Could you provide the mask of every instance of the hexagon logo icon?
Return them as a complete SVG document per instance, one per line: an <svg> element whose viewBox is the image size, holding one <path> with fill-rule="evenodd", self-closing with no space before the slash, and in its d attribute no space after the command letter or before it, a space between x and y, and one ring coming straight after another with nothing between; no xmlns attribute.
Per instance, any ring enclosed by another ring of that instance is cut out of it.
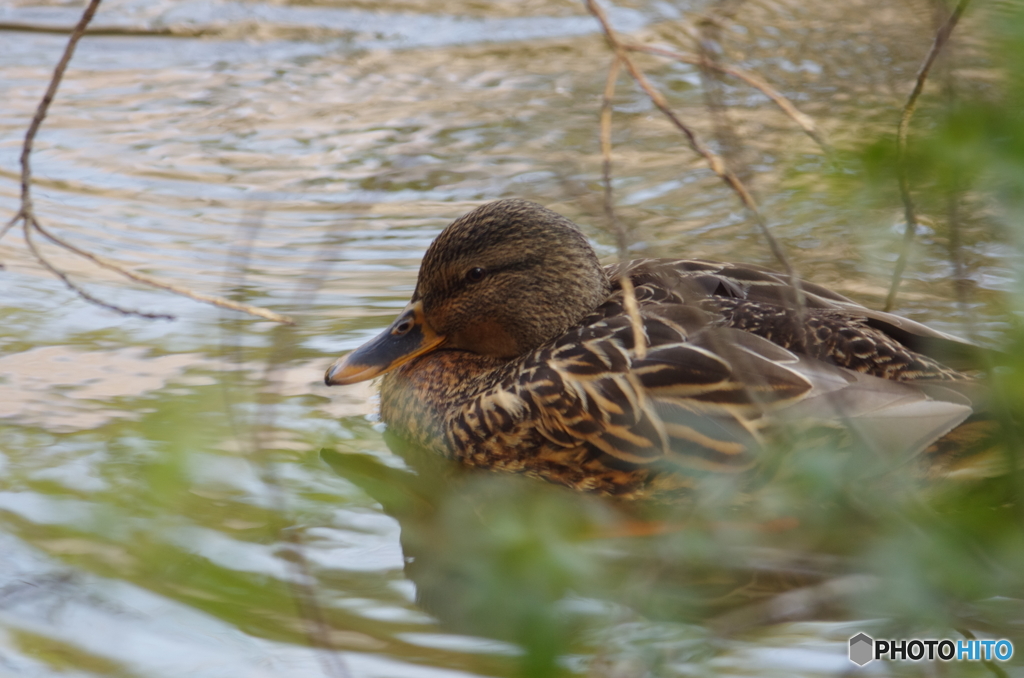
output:
<svg viewBox="0 0 1024 678"><path fill-rule="evenodd" d="M873 639L869 636L863 633L859 633L849 639L849 660L859 666L863 666L873 660Z"/></svg>

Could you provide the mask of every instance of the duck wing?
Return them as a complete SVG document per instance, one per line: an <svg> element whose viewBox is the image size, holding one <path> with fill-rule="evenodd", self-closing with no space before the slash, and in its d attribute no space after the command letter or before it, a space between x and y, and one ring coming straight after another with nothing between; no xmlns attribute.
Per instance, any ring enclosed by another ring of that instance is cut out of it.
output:
<svg viewBox="0 0 1024 678"><path fill-rule="evenodd" d="M551 445L585 449L587 456L623 468L670 466L694 472L738 472L749 468L760 445L758 433L745 412L758 410L752 403L755 398L782 397L775 394L756 395L739 382L730 364L710 349L688 342L673 321L644 310L644 329L650 338L669 335L676 340L651 342L645 358L638 360L633 352L633 330L627 317L617 316L567 334L551 346L532 355L517 381L508 386L537 414L536 429ZM810 387L787 371L765 366L776 390L796 395Z"/></svg>
<svg viewBox="0 0 1024 678"><path fill-rule="evenodd" d="M634 353L632 325L626 316L615 313L576 330L527 357L512 376L478 402L477 422L496 410L527 421L541 448L570 451L614 468L630 471L642 468L693 475L743 472L755 465L769 429L806 422L844 427L870 448L886 452L917 453L954 428L973 412L968 400L949 388L934 398L916 386L862 374L797 354L761 337L737 329L716 326L712 315L682 304L647 304L641 309L648 350L642 359Z"/></svg>
<svg viewBox="0 0 1024 678"><path fill-rule="evenodd" d="M719 324L757 334L796 352L876 376L904 381L919 379L963 379L962 370L976 370L985 365L983 348L900 316L867 308L820 285L802 281L803 305L798 302L798 293L789 276L758 266L695 260L646 259L606 268L617 291L620 271L631 277L640 303L679 303L697 306L717 316Z"/></svg>

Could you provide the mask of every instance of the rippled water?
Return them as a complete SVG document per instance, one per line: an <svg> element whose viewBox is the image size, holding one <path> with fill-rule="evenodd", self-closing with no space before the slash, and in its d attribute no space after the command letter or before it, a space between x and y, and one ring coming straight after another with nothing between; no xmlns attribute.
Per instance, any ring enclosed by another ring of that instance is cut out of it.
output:
<svg viewBox="0 0 1024 678"><path fill-rule="evenodd" d="M129 318L86 304L28 257L18 230L0 241L3 328L0 347L0 675L276 676L310 675L405 676L499 675L509 671L516 646L451 631L415 606L415 585L406 577L398 526L365 491L331 472L318 458L320 448L368 453L397 465L373 422L373 390L368 386L326 390L320 377L328 363L384 326L410 295L422 251L445 223L483 201L507 195L533 198L579 221L608 257L615 239L603 229L597 116L610 54L593 21L576 2L344 2L291 3L107 0L79 49L35 146L36 209L44 223L83 247L174 283L272 308L299 321L291 331L127 283L48 244L46 253L97 296L126 307L178 316L172 323ZM839 144L892 124L930 38L931 21L925 4L771 2L747 5L725 38L730 50L786 93ZM802 273L867 302L879 304L895 256L899 216L842 201L815 177L827 169L818 149L759 93L729 82L723 91L766 212ZM616 101L615 189L620 216L632 226L635 252L772 262L732 195L694 157L644 97L622 79ZM755 638L724 643L694 666L677 657L664 673L829 674L845 671L848 624L778 625ZM21 138L66 40L59 33L0 30L0 213L16 210ZM943 245L926 231L899 310L955 332L962 321L952 295ZM681 28L704 3L627 2L609 14L618 29L640 40L690 46ZM640 59L684 116L705 134L711 131L694 67ZM1002 246L971 243L970 272L977 285L982 330L999 326L985 304L1012 279ZM0 6L0 23L65 28L78 19L78 3L17 1ZM311 582L330 622L330 651L312 651L295 585ZM618 644L664 648L687 630L667 622L631 622L617 631Z"/></svg>

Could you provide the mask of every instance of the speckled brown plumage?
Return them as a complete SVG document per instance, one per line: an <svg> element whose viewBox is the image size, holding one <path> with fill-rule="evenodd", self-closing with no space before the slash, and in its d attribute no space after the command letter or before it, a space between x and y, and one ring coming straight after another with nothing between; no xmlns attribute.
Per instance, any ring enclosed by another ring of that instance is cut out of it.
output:
<svg viewBox="0 0 1024 678"><path fill-rule="evenodd" d="M381 416L394 430L418 444L469 465L526 474L588 491L630 498L672 495L711 474L742 474L756 467L766 432L793 421L845 425L862 444L885 451L922 451L972 414L969 399L958 386L972 381L938 357L963 355L966 343L900 317L870 310L820 286L802 282L803 307L788 277L759 267L694 260L642 260L603 268L576 225L537 204L505 199L480 207L446 228L426 252L411 305L382 336L338 363L327 374L327 383L349 383L382 372ZM631 278L639 306L647 355L638 355L619 280L620 273Z"/></svg>

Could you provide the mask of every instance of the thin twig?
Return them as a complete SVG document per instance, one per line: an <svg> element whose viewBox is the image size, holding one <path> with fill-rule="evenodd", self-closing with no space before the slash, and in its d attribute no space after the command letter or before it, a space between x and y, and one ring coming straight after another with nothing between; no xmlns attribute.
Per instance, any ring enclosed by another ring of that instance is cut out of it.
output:
<svg viewBox="0 0 1024 678"><path fill-rule="evenodd" d="M722 22L718 16L720 10L732 4L730 0L715 0L711 12L703 19L698 21L695 32L697 52L702 63L698 68L707 112L719 150L728 165L744 183L752 186L754 178L746 161L747 154L741 143L731 118L730 110L724 99L722 72L714 67L719 61L722 52L721 37Z"/></svg>
<svg viewBox="0 0 1024 678"><path fill-rule="evenodd" d="M602 170L604 205L604 209L607 220L613 226L616 237L616 241L620 262L626 261L628 244L625 231L614 212L611 178L611 153L612 149L611 136L612 105L616 82L620 72L621 62L616 55L610 64L603 93L600 117L600 137L602 156Z"/></svg>
<svg viewBox="0 0 1024 678"><path fill-rule="evenodd" d="M110 260L77 247L53 234L36 222L35 228L50 241L100 266L140 283L161 289L205 303L224 308L243 312L283 324L294 324L292 319L264 308L229 300L218 296L199 293L185 287L166 282L152 276L127 269Z"/></svg>
<svg viewBox="0 0 1024 678"><path fill-rule="evenodd" d="M60 270L47 259L38 248L32 238L32 230L38 230L38 225L27 219L23 231L26 245L39 262L48 270L57 277L70 289L87 301L104 308L123 315L137 316L149 319L159 319L174 320L174 315L150 313L132 309L128 309L112 303L99 299L72 281L67 274Z"/></svg>
<svg viewBox="0 0 1024 678"><path fill-rule="evenodd" d="M960 209L960 194L958 186L954 186L947 198L947 220L949 235L947 242L947 247L950 261L953 267L953 285L963 324L970 339L976 339L973 335L977 326L974 320L974 314L970 305L970 279L966 272L960 228L961 224Z"/></svg>
<svg viewBox="0 0 1024 678"><path fill-rule="evenodd" d="M796 291L799 310L805 306L803 290L793 268L778 242L772 234L764 217L751 194L742 182L725 164L722 159L703 144L692 129L685 125L673 111L664 97L650 82L629 56L628 51L611 26L605 13L594 0L586 0L587 9L600 22L606 38L618 58L626 67L632 77L655 105L685 136L692 150L704 158L712 171L730 188L735 192L744 206L754 219L769 245L773 255L784 269Z"/></svg>
<svg viewBox="0 0 1024 678"><path fill-rule="evenodd" d="M758 75L711 60L707 60L673 51L668 49L651 46L628 43L623 43L624 48L633 52L639 52L668 58L695 66L709 68L739 79L760 91L769 98L804 131L821 149L828 156L834 156L834 149L811 117L801 111L786 97Z"/></svg>
<svg viewBox="0 0 1024 678"><path fill-rule="evenodd" d="M20 212L10 220L5 225L0 231L0 240L9 231L19 222L21 218Z"/></svg>
<svg viewBox="0 0 1024 678"><path fill-rule="evenodd" d="M620 264L618 277L624 296L624 305L633 330L635 355L639 360L647 356L647 342L633 284L627 272L628 236L625 227L615 214L611 178L611 131L612 105L616 82L620 72L621 63L617 55L610 64L603 95L600 119L600 134L602 154L602 170L604 189L604 209L607 220L615 231Z"/></svg>
<svg viewBox="0 0 1024 678"><path fill-rule="evenodd" d="M33 213L31 197L31 168L30 161L35 138L53 100L78 43L95 14L102 0L91 0L70 36L64 52L55 69L47 89L34 115L26 134L20 159L22 169L21 178L21 195L22 201L20 213L27 218Z"/></svg>
<svg viewBox="0 0 1024 678"><path fill-rule="evenodd" d="M951 188L947 193L947 227L948 233L947 244L948 256L953 268L953 286L961 316L961 325L969 340L978 344L977 325L974 311L971 307L971 287L964 257L961 235L962 220L960 207L964 191L959 167L953 167ZM942 93L947 109L952 109L956 103L957 95L951 50L954 45L946 45L945 50L946 58L937 63L940 79ZM933 12L933 22L936 32L950 17L950 9L943 0L932 0ZM933 73L932 80L937 76Z"/></svg>
<svg viewBox="0 0 1024 678"><path fill-rule="evenodd" d="M630 57L629 51L610 25L607 16L595 0L585 0L588 10L600 23L606 38L618 61L625 65L631 76L652 102L686 138L692 150L703 158L714 173L731 189L735 192L763 235L774 257L783 268L794 291L794 308L798 325L802 326L807 307L806 298L802 283L781 246L772 233L753 196L739 177L732 171L720 157L704 145L694 131L681 120L670 107L666 99L651 83ZM627 304L630 298L626 295ZM755 394L752 399L758 400ZM635 292L632 296L635 302Z"/></svg>
<svg viewBox="0 0 1024 678"><path fill-rule="evenodd" d="M200 28L193 28L186 26L176 25L172 27L160 28L152 28L121 26L104 26L89 28L83 33L91 37L102 36L131 36L136 37L147 36L194 38L217 32ZM11 22L0 22L0 31L7 32L22 32L67 35L70 29L65 26Z"/></svg>
<svg viewBox="0 0 1024 678"><path fill-rule="evenodd" d="M97 298L70 280L67 274L43 257L41 252L31 239L31 232L35 231L57 245L102 267L116 272L132 280L202 302L247 313L280 323L291 324L292 320L286 316L255 306L234 302L220 297L195 292L184 287L165 282L151 276L131 271L115 262L77 247L50 232L42 226L35 214L31 193L32 185L31 157L35 139L52 103L79 41L85 33L102 0L90 0L80 19L69 37L68 42L27 130L20 157L21 171L21 204L17 213L0 231L0 238L20 221L23 225L26 245L41 264L85 300L116 312L147 318L174 318L166 314L152 314L123 308Z"/></svg>
<svg viewBox="0 0 1024 678"><path fill-rule="evenodd" d="M943 47L948 40L970 0L961 0L947 20L937 33L930 50L918 72L914 87L905 104L899 122L897 134L897 168L900 193L904 207L905 227L902 249L898 258L885 304L884 310L889 311L893 308L904 271L906 266L917 225L916 209L910 192L908 171L906 159L909 125L929 72Z"/></svg>

